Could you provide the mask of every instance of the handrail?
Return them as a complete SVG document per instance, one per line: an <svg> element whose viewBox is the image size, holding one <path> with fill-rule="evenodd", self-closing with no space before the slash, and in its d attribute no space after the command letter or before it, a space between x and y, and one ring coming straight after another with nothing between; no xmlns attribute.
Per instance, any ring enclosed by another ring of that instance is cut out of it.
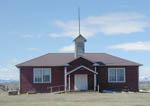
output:
<svg viewBox="0 0 150 106"><path fill-rule="evenodd" d="M4 91L8 90L8 86L7 86L0 84L0 89Z"/></svg>
<svg viewBox="0 0 150 106"><path fill-rule="evenodd" d="M51 94L52 93L54 88L58 88L58 91L61 91L61 86L62 87L65 87L63 86L65 85L62 85L58 86L52 86L47 88L50 89ZM63 90L64 92L64 88L63 88L62 92Z"/></svg>

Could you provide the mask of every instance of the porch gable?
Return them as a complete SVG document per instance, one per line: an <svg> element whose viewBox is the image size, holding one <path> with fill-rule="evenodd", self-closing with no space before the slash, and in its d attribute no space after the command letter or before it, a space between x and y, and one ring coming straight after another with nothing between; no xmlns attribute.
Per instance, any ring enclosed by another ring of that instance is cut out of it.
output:
<svg viewBox="0 0 150 106"><path fill-rule="evenodd" d="M95 74L99 74L98 73L91 69L83 65L80 66L75 68L76 69L70 70L71 71L67 72L67 76L68 75L82 68L83 68Z"/></svg>

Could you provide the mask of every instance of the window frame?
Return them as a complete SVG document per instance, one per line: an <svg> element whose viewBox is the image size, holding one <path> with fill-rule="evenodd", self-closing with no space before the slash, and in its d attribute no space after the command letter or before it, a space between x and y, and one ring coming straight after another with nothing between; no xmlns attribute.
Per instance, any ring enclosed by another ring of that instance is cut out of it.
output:
<svg viewBox="0 0 150 106"><path fill-rule="evenodd" d="M51 76L52 69L50 68L33 68L33 83L47 83L51 83L52 77L51 79L52 75ZM40 82L36 82L35 79L35 73L36 69L41 69L42 71L42 81ZM50 72L50 80L46 82L46 81L43 82L43 73L44 69L51 69L49 70Z"/></svg>
<svg viewBox="0 0 150 106"><path fill-rule="evenodd" d="M126 81L126 72L125 68L112 68L108 68L108 82L111 83L125 83ZM118 78L117 74L117 70L119 69L123 69L124 73L124 80L122 81L118 81L117 76ZM115 69L116 73L115 71L116 75L114 76L116 77L116 81L110 81L110 75L109 70L111 69Z"/></svg>

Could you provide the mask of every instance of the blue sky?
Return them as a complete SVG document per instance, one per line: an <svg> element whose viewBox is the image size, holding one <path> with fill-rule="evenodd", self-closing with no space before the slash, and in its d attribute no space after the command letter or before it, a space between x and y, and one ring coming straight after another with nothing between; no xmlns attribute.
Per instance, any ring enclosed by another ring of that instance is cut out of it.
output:
<svg viewBox="0 0 150 106"><path fill-rule="evenodd" d="M127 59L143 64L143 65L140 69L140 77L146 76L150 76L150 16L149 8L150 0L52 0L0 0L0 49L1 47L0 56L0 79L18 79L18 71L14 65L44 54L54 52L73 52L74 46L73 39L78 35L77 10L79 5L81 9L81 34L87 38L86 47L86 52L104 52Z"/></svg>

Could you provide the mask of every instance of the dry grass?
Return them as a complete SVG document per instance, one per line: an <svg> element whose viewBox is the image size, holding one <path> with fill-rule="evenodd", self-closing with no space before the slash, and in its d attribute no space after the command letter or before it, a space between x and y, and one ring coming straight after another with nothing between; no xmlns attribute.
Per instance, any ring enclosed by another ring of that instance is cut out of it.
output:
<svg viewBox="0 0 150 106"><path fill-rule="evenodd" d="M117 93L113 94L109 93L110 94L91 92L92 93L87 93L83 92L85 93L78 93L60 94L40 94L26 95L12 96L4 95L0 95L0 106L150 106L150 94L146 93Z"/></svg>
<svg viewBox="0 0 150 106"><path fill-rule="evenodd" d="M140 89L148 91L150 91L150 84L140 84Z"/></svg>

